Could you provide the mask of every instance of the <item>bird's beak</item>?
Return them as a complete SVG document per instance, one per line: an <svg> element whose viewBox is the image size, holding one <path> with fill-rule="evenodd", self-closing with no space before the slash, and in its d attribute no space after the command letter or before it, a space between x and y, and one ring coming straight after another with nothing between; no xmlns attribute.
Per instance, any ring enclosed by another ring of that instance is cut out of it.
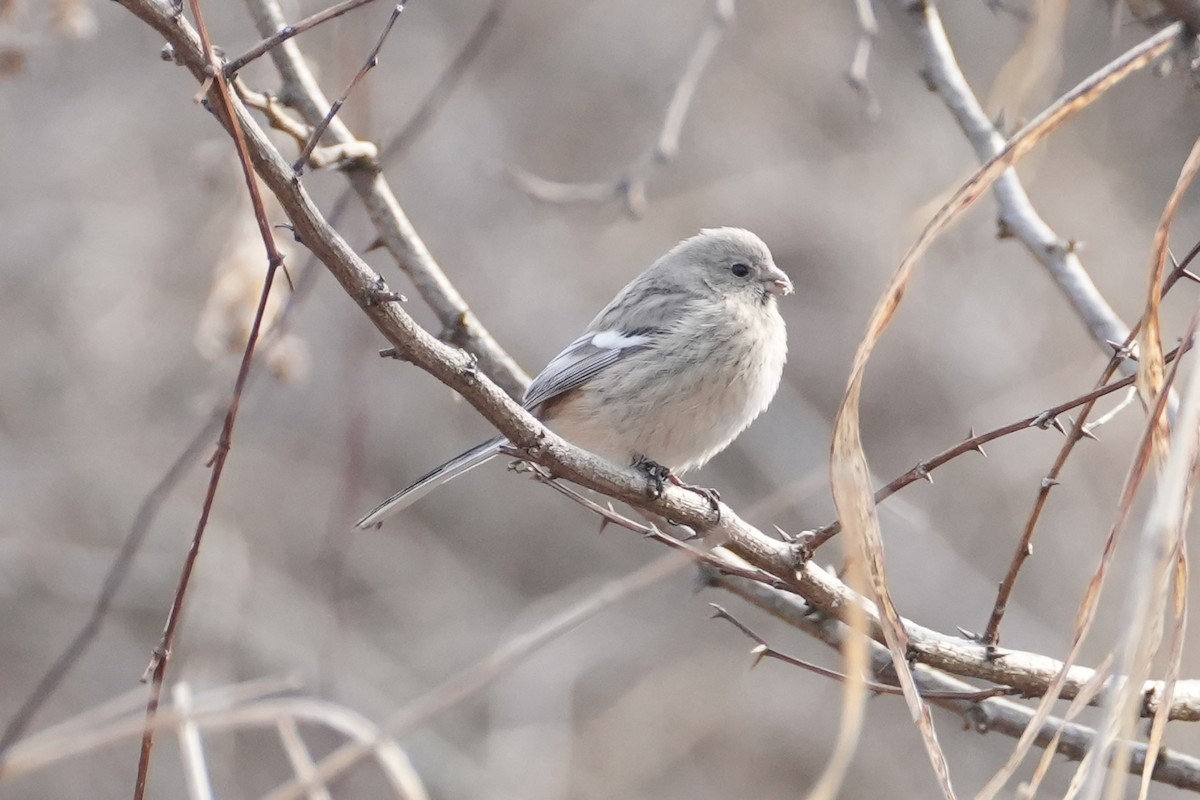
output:
<svg viewBox="0 0 1200 800"><path fill-rule="evenodd" d="M769 292L776 295L783 296L793 293L794 288L791 279L781 270L773 265L763 273L762 279Z"/></svg>

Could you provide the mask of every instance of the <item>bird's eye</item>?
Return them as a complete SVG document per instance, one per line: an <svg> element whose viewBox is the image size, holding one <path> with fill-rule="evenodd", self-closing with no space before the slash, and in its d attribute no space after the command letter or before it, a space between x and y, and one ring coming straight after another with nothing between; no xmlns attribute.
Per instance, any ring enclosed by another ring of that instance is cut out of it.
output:
<svg viewBox="0 0 1200 800"><path fill-rule="evenodd" d="M743 278L749 275L751 271L750 267L744 263L739 262L733 264L730 269L733 275L740 278Z"/></svg>

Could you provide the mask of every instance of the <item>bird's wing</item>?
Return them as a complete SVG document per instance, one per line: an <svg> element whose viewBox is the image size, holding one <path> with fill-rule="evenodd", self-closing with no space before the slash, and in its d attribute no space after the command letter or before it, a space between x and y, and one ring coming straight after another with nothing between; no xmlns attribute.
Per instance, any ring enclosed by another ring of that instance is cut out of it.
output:
<svg viewBox="0 0 1200 800"><path fill-rule="evenodd" d="M552 360L531 383L526 393L524 403L525 407L531 409L552 398L582 385L601 372L629 355L651 348L664 329L647 327L624 331L610 330L591 331L578 338Z"/></svg>

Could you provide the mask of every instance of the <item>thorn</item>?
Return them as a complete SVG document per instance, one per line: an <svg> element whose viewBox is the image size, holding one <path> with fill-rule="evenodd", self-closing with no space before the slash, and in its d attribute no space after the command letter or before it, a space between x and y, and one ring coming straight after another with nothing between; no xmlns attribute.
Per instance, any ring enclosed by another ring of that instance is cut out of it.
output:
<svg viewBox="0 0 1200 800"><path fill-rule="evenodd" d="M789 544L795 544L798 537L788 533L779 526L777 525L772 525L783 541Z"/></svg>
<svg viewBox="0 0 1200 800"><path fill-rule="evenodd" d="M399 360L408 360L397 348L393 347L385 348L378 351L379 356L383 358L389 358Z"/></svg>
<svg viewBox="0 0 1200 800"><path fill-rule="evenodd" d="M1056 416L1051 419L1050 424L1061 434L1065 436L1067 432L1065 427L1059 418Z"/></svg>
<svg viewBox="0 0 1200 800"><path fill-rule="evenodd" d="M1055 486L1060 485L1060 481L1059 481L1048 476L1042 479L1041 484L1041 488L1044 490L1048 490Z"/></svg>
<svg viewBox="0 0 1200 800"><path fill-rule="evenodd" d="M1123 342L1116 342L1112 340L1106 340L1106 343L1113 348L1115 357L1126 358L1137 360L1137 356L1135 352L1136 348L1136 343L1132 341L1127 344Z"/></svg>
<svg viewBox="0 0 1200 800"><path fill-rule="evenodd" d="M1042 412L1033 419L1030 424L1031 427L1036 427L1045 430L1055 415L1050 409Z"/></svg>
<svg viewBox="0 0 1200 800"><path fill-rule="evenodd" d="M935 482L926 464L924 463L916 465L915 469L916 475L932 484Z"/></svg>
<svg viewBox="0 0 1200 800"><path fill-rule="evenodd" d="M1031 557L1033 554L1033 549L1032 542L1028 542L1025 547L1025 553L1026 557Z"/></svg>
<svg viewBox="0 0 1200 800"><path fill-rule="evenodd" d="M407 298L403 295L389 290L382 276L376 275L373 287L363 292L363 307L370 307L383 304L389 302L406 302Z"/></svg>
<svg viewBox="0 0 1200 800"><path fill-rule="evenodd" d="M769 654L770 650L765 644L757 644L750 652L754 659L751 668L757 667L760 662Z"/></svg>
<svg viewBox="0 0 1200 800"><path fill-rule="evenodd" d="M597 535L603 534L605 530L611 522L608 517L601 516L600 526L597 532Z"/></svg>
<svg viewBox="0 0 1200 800"><path fill-rule="evenodd" d="M1081 429L1081 437L1091 439L1095 441L1099 441L1098 437L1093 432L1093 426L1089 424L1085 424Z"/></svg>
<svg viewBox="0 0 1200 800"><path fill-rule="evenodd" d="M1184 278L1185 278L1194 282L1200 283L1200 276L1198 276L1190 270L1186 268L1182 268L1184 269L1179 270L1179 275Z"/></svg>

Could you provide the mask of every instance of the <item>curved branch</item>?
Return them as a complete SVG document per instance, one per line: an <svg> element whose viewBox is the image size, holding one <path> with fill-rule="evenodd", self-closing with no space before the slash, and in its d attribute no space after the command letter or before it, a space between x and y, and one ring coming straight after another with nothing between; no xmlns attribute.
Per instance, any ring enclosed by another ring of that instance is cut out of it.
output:
<svg viewBox="0 0 1200 800"><path fill-rule="evenodd" d="M1014 169L1009 168L996 181L992 190L999 207L1000 237L1015 236L1047 271L1068 299L1103 353L1110 354L1114 342L1125 342L1130 330L1101 294L1080 261L1074 242L1058 236L1038 214ZM922 75L953 115L982 163L1002 153L1007 141L986 114L958 65L936 9L932 3L903 0L904 11L911 18L926 61ZM1123 375L1137 374L1137 366L1134 360L1127 358L1118 366Z"/></svg>

